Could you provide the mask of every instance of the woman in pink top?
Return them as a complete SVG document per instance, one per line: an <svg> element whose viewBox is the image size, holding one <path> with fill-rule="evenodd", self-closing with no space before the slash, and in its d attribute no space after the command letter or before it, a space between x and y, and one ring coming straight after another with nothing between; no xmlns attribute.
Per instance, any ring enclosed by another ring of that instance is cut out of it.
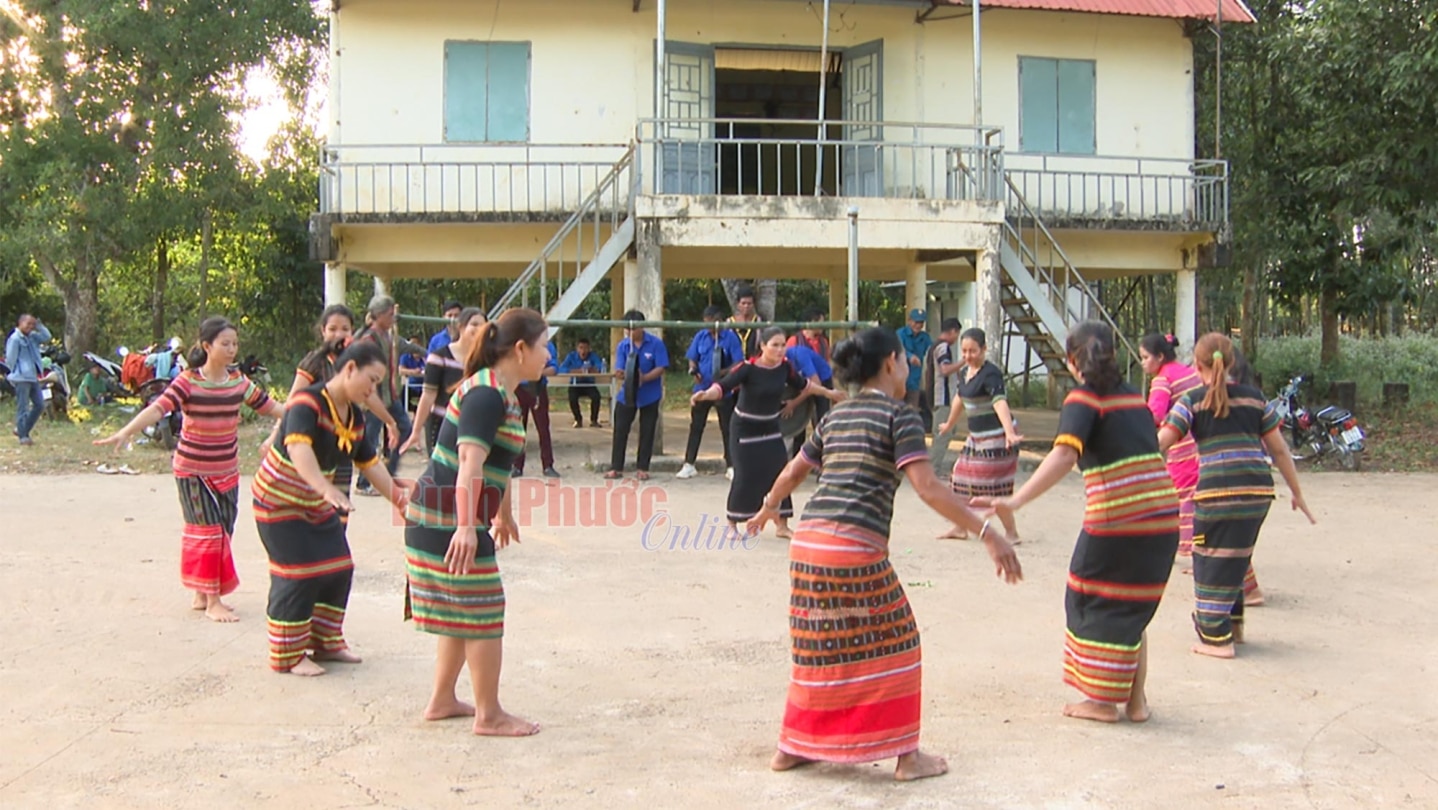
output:
<svg viewBox="0 0 1438 810"><path fill-rule="evenodd" d="M1157 427L1163 425L1173 404L1189 391L1202 386L1202 381L1194 369L1177 361L1176 356L1177 340L1171 335L1150 334L1142 339L1139 350L1143 371L1153 377L1148 396L1148 405ZM1180 499L1180 539L1178 555L1191 556L1194 519L1193 497L1198 480L1199 464L1197 446L1191 437L1185 437L1168 451L1165 459L1168 471L1173 480Z"/></svg>
<svg viewBox="0 0 1438 810"><path fill-rule="evenodd" d="M189 368L174 379L165 392L114 435L93 443L126 446L132 437L177 409L184 412L182 433L172 463L184 516L181 563L182 584L195 594L192 607L217 622L237 622L237 616L220 599L239 587L231 546L238 508L238 435L242 405L272 419L282 416L284 408L261 388L232 366L238 354L237 328L224 317L209 317L200 326L199 344L189 353Z"/></svg>

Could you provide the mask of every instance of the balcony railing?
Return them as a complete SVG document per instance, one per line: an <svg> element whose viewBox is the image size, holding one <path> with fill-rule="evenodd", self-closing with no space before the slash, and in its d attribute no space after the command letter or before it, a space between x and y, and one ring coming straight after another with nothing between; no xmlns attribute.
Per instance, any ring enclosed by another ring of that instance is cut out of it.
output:
<svg viewBox="0 0 1438 810"><path fill-rule="evenodd" d="M644 193L735 196L814 196L956 200L1002 200L1002 141L998 129L896 122L827 121L827 137L820 141L814 120L697 118L641 121L638 129Z"/></svg>
<svg viewBox="0 0 1438 810"><path fill-rule="evenodd" d="M388 145L330 146L325 149L320 182L320 208L322 213L372 215L419 215L432 214L561 218L575 211L630 147L626 144L534 144L452 145Z"/></svg>
<svg viewBox="0 0 1438 810"><path fill-rule="evenodd" d="M1089 227L1107 224L1116 226L1165 225L1219 229L1228 223L1227 165L1225 161L1097 156L1041 155L1011 152L1004 157L1006 173L1032 209L1053 225L1080 224ZM1012 196L1006 202L1013 208L1018 202Z"/></svg>

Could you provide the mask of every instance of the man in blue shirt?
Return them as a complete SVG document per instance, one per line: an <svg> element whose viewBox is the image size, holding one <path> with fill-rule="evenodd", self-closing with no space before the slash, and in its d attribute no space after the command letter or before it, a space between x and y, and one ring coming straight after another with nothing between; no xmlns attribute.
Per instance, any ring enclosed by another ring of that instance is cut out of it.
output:
<svg viewBox="0 0 1438 810"><path fill-rule="evenodd" d="M663 341L640 328L628 329L628 336L617 346L614 369L621 386L615 406L611 469L605 475L606 480L623 478L624 458L630 431L637 414L640 422L640 429L636 479L649 480L648 469L652 456L663 391L663 375L670 361ZM647 317L641 312L631 309L622 316L624 321L644 321Z"/></svg>
<svg viewBox="0 0 1438 810"><path fill-rule="evenodd" d="M923 363L935 341L925 330L926 313L921 309L914 309L909 312L908 325L896 331L906 353L909 370L905 388L905 402L923 414L922 389Z"/></svg>
<svg viewBox="0 0 1438 810"><path fill-rule="evenodd" d="M689 372L694 379L694 392L706 390L727 370L743 361L743 346L737 334L732 330L703 329L694 336L686 353ZM719 403L706 400L691 405L691 418L684 464L677 476L680 480L694 477L698 473L694 465L710 410ZM720 412L718 417L723 445L723 453L726 469L732 467L729 444L729 424ZM722 317L723 311L720 307L711 305L702 313L705 323L714 323Z"/></svg>
<svg viewBox="0 0 1438 810"><path fill-rule="evenodd" d="M577 376L572 378L568 391L569 405L574 418L574 428L582 427L580 399L590 399L591 428L601 427L599 415L601 404L601 397L593 377ZM602 373L607 370L604 358L592 353L590 341L586 338L580 338L576 343L576 349L570 352L559 365L558 370L561 374L580 372Z"/></svg>
<svg viewBox="0 0 1438 810"><path fill-rule="evenodd" d="M786 348L786 358L799 372L803 377L828 390L833 390L833 372L830 363L818 352L814 350L801 338L801 342ZM815 396L809 398L813 403L811 423L815 428L831 407L830 399ZM791 458L799 453L807 435L802 430L792 441Z"/></svg>
<svg viewBox="0 0 1438 810"><path fill-rule="evenodd" d="M463 308L459 302L451 300L445 303L442 312L443 316L448 320L446 327L435 334L429 340L427 349L430 354L434 353L458 339L458 317Z"/></svg>
<svg viewBox="0 0 1438 810"><path fill-rule="evenodd" d="M532 415L538 433L543 467L543 476L550 478L561 478L554 466L554 457L549 415L550 407L547 378L557 373L557 348L551 340L548 344L548 359L541 376L536 382L526 382L518 386L515 393L522 411L523 424L527 428ZM516 459L512 472L512 476L522 476L527 453L522 451Z"/></svg>
<svg viewBox="0 0 1438 810"><path fill-rule="evenodd" d="M31 314L26 313L19 317L16 328L6 340L4 362L10 371L8 378L15 390L17 399L15 433L21 445L32 445L31 430L43 411L44 403L40 380L43 375L41 346L52 338L50 331Z"/></svg>

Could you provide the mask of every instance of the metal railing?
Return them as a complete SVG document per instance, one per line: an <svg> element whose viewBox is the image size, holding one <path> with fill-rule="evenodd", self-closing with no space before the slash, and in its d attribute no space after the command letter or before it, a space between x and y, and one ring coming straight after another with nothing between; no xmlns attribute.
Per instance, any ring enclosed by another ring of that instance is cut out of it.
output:
<svg viewBox="0 0 1438 810"><path fill-rule="evenodd" d="M1006 178L1009 195L1009 215L1005 225L1008 237L1034 278L1050 292L1050 302L1060 314L1066 327L1072 328L1084 320L1095 319L1107 323L1113 330L1117 341L1120 366L1128 371L1138 359L1137 349L1119 327L1092 287L1069 258L1039 214L1029 203L1022 192L1012 179ZM1079 300L1075 301L1071 291L1077 294Z"/></svg>
<svg viewBox="0 0 1438 810"><path fill-rule="evenodd" d="M1229 222L1227 161L1099 156L1049 155L1010 153L1005 156L1005 174L1035 211L1052 221L1077 220L1088 222L1162 222L1219 230Z"/></svg>
<svg viewBox="0 0 1438 810"><path fill-rule="evenodd" d="M823 140L815 120L698 118L690 119L644 119L639 125L640 158L646 178L644 194L807 196L996 201L1002 199L1003 148L1000 130L968 126L866 121L827 121Z"/></svg>
<svg viewBox="0 0 1438 810"><path fill-rule="evenodd" d="M527 306L530 285L537 279L541 313L548 311L552 266L556 300L565 293L567 267L569 271L567 283L572 283L599 253L602 246L624 221L633 216L633 205L640 176L635 164L636 146L632 142L577 207L542 250L491 308L489 318L495 318L519 298Z"/></svg>
<svg viewBox="0 0 1438 810"><path fill-rule="evenodd" d="M324 148L320 179L320 212L334 214L544 214L555 216L575 212L628 148L627 144L449 144L441 145L337 145Z"/></svg>

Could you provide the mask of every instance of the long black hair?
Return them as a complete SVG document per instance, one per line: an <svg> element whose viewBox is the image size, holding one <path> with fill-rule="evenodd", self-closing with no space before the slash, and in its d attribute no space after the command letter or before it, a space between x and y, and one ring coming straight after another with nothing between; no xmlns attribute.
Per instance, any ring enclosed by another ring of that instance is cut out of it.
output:
<svg viewBox="0 0 1438 810"><path fill-rule="evenodd" d="M208 352L202 347L207 343L212 344L226 330L237 330L233 323L223 316L212 316L201 323L197 342L187 355L188 364L191 369L197 369L206 364L208 360Z"/></svg>
<svg viewBox="0 0 1438 810"><path fill-rule="evenodd" d="M488 322L481 331L478 340L464 360L464 374L467 378L482 369L492 367L501 359L514 351L514 346L520 342L533 344L548 334L549 327L543 316L535 310L524 308L513 308L505 311L496 319Z"/></svg>
<svg viewBox="0 0 1438 810"><path fill-rule="evenodd" d="M897 356L902 350L902 345L894 331L880 328L867 328L838 343L833 350L833 368L841 383L847 385L858 385L878 375L886 359Z"/></svg>
<svg viewBox="0 0 1438 810"><path fill-rule="evenodd" d="M1096 321L1084 321L1068 334L1066 350L1072 362L1083 376L1085 384L1101 395L1112 392L1123 380L1116 358L1114 333L1107 324Z"/></svg>
<svg viewBox="0 0 1438 810"><path fill-rule="evenodd" d="M388 365L388 359L384 352L376 342L369 340L353 341L341 351L334 364L336 375L350 362L354 362L359 369L375 364Z"/></svg>
<svg viewBox="0 0 1438 810"><path fill-rule="evenodd" d="M323 310L316 324L316 330L323 341L325 327L333 317L344 317L351 323L351 339L355 328L356 320L354 312L344 304L331 304ZM338 355L344 350L347 343L337 340L330 343L323 344L323 349L328 353Z"/></svg>

